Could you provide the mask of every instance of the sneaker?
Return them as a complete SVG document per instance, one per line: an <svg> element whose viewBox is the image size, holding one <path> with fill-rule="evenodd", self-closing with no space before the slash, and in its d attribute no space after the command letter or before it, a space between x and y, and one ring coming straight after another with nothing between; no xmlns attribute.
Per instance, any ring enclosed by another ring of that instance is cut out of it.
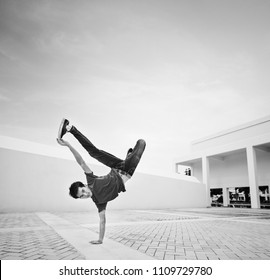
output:
<svg viewBox="0 0 270 280"><path fill-rule="evenodd" d="M127 154L126 158L127 157L134 151L132 150L134 149L130 148L127 153Z"/></svg>
<svg viewBox="0 0 270 280"><path fill-rule="evenodd" d="M69 121L67 119L63 118L60 125L58 133L58 138L60 139L65 135L67 131L66 127L69 123Z"/></svg>
<svg viewBox="0 0 270 280"><path fill-rule="evenodd" d="M134 148L129 150L129 152L126 158L124 166L124 169L131 177L134 173L135 169L136 169L139 162L144 151L146 146L146 142L142 139L141 139L139 140L138 140Z"/></svg>

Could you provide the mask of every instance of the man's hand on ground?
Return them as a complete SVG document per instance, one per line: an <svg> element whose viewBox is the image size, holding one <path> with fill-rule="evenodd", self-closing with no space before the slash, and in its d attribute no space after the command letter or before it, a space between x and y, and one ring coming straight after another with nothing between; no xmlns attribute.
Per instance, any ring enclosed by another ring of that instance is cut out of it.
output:
<svg viewBox="0 0 270 280"><path fill-rule="evenodd" d="M104 243L103 242L99 240L95 240L97 241L90 241L91 244L95 244L96 245Z"/></svg>

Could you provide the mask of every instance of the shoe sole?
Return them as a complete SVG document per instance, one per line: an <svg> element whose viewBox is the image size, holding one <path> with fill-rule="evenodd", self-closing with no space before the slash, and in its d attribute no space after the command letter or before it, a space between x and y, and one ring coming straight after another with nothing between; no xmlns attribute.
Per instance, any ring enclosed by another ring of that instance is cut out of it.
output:
<svg viewBox="0 0 270 280"><path fill-rule="evenodd" d="M63 118L60 125L58 133L58 138L61 139L66 132L67 131L63 132L64 124L66 123L67 126L69 123L69 121L67 119Z"/></svg>
<svg viewBox="0 0 270 280"><path fill-rule="evenodd" d="M130 174L132 176L139 163L146 146L146 142L144 140L140 139L139 141L138 139L136 146L135 146L133 151L130 156L127 157L130 158L131 158L129 164L131 167L128 172L129 173L131 172L133 174Z"/></svg>

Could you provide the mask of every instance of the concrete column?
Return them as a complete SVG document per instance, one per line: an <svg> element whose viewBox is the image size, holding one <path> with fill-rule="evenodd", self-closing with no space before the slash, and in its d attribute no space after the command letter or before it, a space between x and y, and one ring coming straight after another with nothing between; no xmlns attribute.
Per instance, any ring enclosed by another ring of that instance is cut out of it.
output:
<svg viewBox="0 0 270 280"><path fill-rule="evenodd" d="M211 206L210 197L210 181L209 174L210 170L209 165L209 158L207 156L203 156L205 157L202 157L202 174L203 184L205 184L206 188L206 201L207 207L209 207Z"/></svg>
<svg viewBox="0 0 270 280"><path fill-rule="evenodd" d="M251 207L254 208L260 208L259 191L257 176L257 167L256 154L256 150L251 146L250 146L246 148L247 157L248 173L249 183L250 189L251 203Z"/></svg>
<svg viewBox="0 0 270 280"><path fill-rule="evenodd" d="M176 162L175 167L175 172L178 173L179 173L178 170L178 164Z"/></svg>
<svg viewBox="0 0 270 280"><path fill-rule="evenodd" d="M229 204L229 189L225 187L224 189L223 187L223 206L228 206Z"/></svg>

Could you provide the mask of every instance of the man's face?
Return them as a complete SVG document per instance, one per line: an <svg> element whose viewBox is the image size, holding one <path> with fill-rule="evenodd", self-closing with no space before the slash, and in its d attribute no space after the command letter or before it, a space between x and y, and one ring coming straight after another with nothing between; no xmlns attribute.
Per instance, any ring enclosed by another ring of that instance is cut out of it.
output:
<svg viewBox="0 0 270 280"><path fill-rule="evenodd" d="M91 197L92 195L92 194L88 187L85 186L83 187L78 188L77 197L81 199L85 199Z"/></svg>

